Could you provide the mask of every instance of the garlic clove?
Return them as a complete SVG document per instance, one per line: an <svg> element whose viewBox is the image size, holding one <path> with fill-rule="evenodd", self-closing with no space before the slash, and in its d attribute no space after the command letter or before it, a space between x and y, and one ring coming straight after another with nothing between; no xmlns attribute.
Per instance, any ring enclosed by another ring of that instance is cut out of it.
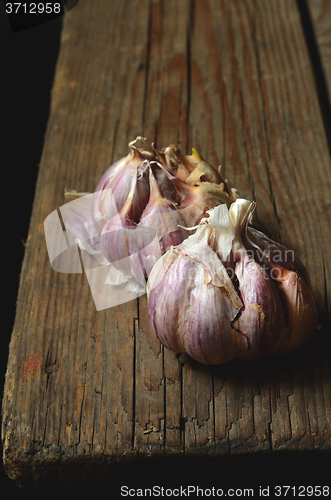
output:
<svg viewBox="0 0 331 500"><path fill-rule="evenodd" d="M263 233L252 227L248 227L246 235L247 240L246 241L247 246L254 247L257 251L258 256L257 257L259 261L263 261L267 266L271 259L274 263L278 263L282 266L290 271L296 272L306 282L309 287L311 287L310 278L307 270L303 264L293 251L269 238Z"/></svg>
<svg viewBox="0 0 331 500"><path fill-rule="evenodd" d="M146 160L151 159L151 153L142 150L138 150L134 145L137 140L142 138L138 138L129 145L131 150L129 154L109 167L99 180L94 193L92 211L93 220L97 231L100 235L103 228L108 221L119 211L123 208L129 194L131 184L133 179L137 174L138 168L138 180L132 202L132 217L135 222L139 222L142 212L148 201L149 197L149 185L147 171L145 174L146 166ZM116 211L114 211L113 200L115 201Z"/></svg>
<svg viewBox="0 0 331 500"><path fill-rule="evenodd" d="M145 285L145 278L162 254L159 241L156 232L150 224L136 224L132 219L133 207L132 202L138 180L137 175L133 179L129 195L121 211L105 225L101 235L101 248L109 262L122 272L129 278L133 276L139 283Z"/></svg>
<svg viewBox="0 0 331 500"><path fill-rule="evenodd" d="M300 278L296 272L290 271L277 263L270 261L269 265L272 277L276 280L276 285L279 297L282 302L290 327L290 337L289 341L281 351L282 354L290 352L302 346L308 341L316 327L317 319L317 311L315 299L309 287L303 278Z"/></svg>
<svg viewBox="0 0 331 500"><path fill-rule="evenodd" d="M152 147L155 154L158 158L161 164L173 175L177 175L178 165L177 159L170 156L170 155L172 151L175 146L173 145L167 147L162 150L161 151L154 148L154 144L152 144Z"/></svg>
<svg viewBox="0 0 331 500"><path fill-rule="evenodd" d="M171 181L164 172L164 171L160 166L159 162L152 161L150 164L153 174L157 184L160 189L162 196L173 203L179 203L179 197L176 189Z"/></svg>
<svg viewBox="0 0 331 500"><path fill-rule="evenodd" d="M177 158L169 156L177 149L175 145L171 145L161 151L154 150L160 159L161 163L166 170L179 179L185 182L191 172L182 162L178 162Z"/></svg>
<svg viewBox="0 0 331 500"><path fill-rule="evenodd" d="M159 238L162 253L166 252L171 245L175 246L181 243L187 235L180 226L184 226L185 222L180 211L177 208L174 203L169 200L165 199L157 182L156 181L153 172L151 167L149 172L150 192L150 199L142 215L139 225L141 227L149 226L155 230Z"/></svg>
<svg viewBox="0 0 331 500"><path fill-rule="evenodd" d="M283 309L275 285L264 267L258 264L248 252L244 245L247 228L255 208L255 203L244 199L238 199L230 206L229 215L236 233L232 243L233 256L236 263L235 272L244 306L235 320L233 326L237 333L237 339L238 349L246 359L257 359L274 354L289 341L289 332L286 325Z"/></svg>
<svg viewBox="0 0 331 500"><path fill-rule="evenodd" d="M117 215L116 215L105 224L101 234L101 248L106 258L118 269L124 273L128 277L133 275L140 283L144 283L144 276L137 251L135 240L133 235L134 231L137 226L132 217L133 209L132 203L137 181L137 168L136 173L132 180L130 192L124 205Z"/></svg>
<svg viewBox="0 0 331 500"><path fill-rule="evenodd" d="M280 351L283 353L291 352L307 342L316 327L317 317L317 312L316 303L311 290L310 278L308 272L303 264L293 251L267 237L265 234L253 228L248 228L247 233L247 245L251 244L256 253L256 258L263 262L263 265L270 270L270 274L275 282L278 294L282 302L285 315L290 326L290 338L285 348Z"/></svg>
<svg viewBox="0 0 331 500"><path fill-rule="evenodd" d="M237 333L237 343L238 349L245 359L258 359L271 356L283 349L289 340L289 330L286 326L285 318L282 305L275 286L272 280L265 269L254 261L249 256L245 256L241 261L236 264L235 271L239 284L240 293L244 305L237 318L233 323L233 327Z"/></svg>
<svg viewBox="0 0 331 500"><path fill-rule="evenodd" d="M219 284L217 286L211 276L208 276L205 269L201 264L193 260L190 269L194 274L194 287L190 295L190 300L188 306L190 313L187 309L182 313L187 315L187 322L183 339L185 351L188 354L194 359L202 363L215 365L225 363L231 360L235 355L236 349L235 338L231 324L232 318L236 315L237 311L226 287ZM185 291L187 294L188 290L186 287Z"/></svg>

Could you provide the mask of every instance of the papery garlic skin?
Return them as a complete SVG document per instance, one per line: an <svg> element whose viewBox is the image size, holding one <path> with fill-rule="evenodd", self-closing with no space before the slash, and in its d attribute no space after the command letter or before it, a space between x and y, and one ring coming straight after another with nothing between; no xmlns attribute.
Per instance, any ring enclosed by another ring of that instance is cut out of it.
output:
<svg viewBox="0 0 331 500"><path fill-rule="evenodd" d="M192 227L200 223L203 218L208 217L208 211L213 208L224 203L229 207L235 199L225 191L223 183L219 184L208 182L197 182L193 185L187 184L179 178L172 175L163 167L164 172L172 182L179 195L179 208L182 212L182 216L185 222L185 227Z"/></svg>
<svg viewBox="0 0 331 500"><path fill-rule="evenodd" d="M186 167L188 174L184 176L185 178L185 182L190 185L194 185L196 182L203 181L219 184L225 182L218 171L214 169L211 165L202 158L197 151L193 147L192 155L184 155L180 154L175 146L172 146L172 150L174 153L179 163L178 168L180 171L183 170L183 167Z"/></svg>

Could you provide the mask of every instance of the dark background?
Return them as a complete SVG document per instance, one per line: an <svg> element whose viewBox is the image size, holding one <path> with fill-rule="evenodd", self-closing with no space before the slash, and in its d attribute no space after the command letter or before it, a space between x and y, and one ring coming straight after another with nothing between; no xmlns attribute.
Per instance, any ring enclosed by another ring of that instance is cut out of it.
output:
<svg viewBox="0 0 331 500"><path fill-rule="evenodd" d="M39 26L16 33L12 33L2 0L0 0L0 37L1 47L0 51L1 131L1 170L2 176L1 189L4 199L1 223L1 257L3 261L2 284L2 309L5 319L1 334L0 360L1 368L1 384L0 388L2 401L4 380L8 355L8 347L14 323L20 272L24 254L24 242L27 238L38 171L49 114L51 92L58 53L63 16ZM1 486L6 487L5 493L23 493L27 491L20 488L5 474L1 458L0 473Z"/></svg>

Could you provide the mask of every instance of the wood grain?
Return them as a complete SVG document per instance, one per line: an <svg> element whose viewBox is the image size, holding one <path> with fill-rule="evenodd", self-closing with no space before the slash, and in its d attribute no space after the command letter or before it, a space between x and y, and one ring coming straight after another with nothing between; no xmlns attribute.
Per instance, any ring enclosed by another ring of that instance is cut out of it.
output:
<svg viewBox="0 0 331 500"><path fill-rule="evenodd" d="M22 486L114 485L149 478L149 459L157 463L159 471L181 471L181 480L201 472L198 458L206 460L204 478L221 466L224 474L248 461L271 482L274 478L274 466L278 466L282 478L292 481L300 473L301 485L329 469L331 428L330 311L331 169L328 147L312 69L296 2L292 0L189 0L113 1L111 10L106 0L92 3L82 0L65 17L53 90L51 109L21 277L16 318L10 348L3 403L4 463L8 474ZM296 252L309 270L323 326L303 348L292 354L249 363L234 362L218 367L207 367L176 355L159 345L149 325L146 296L107 310L96 311L85 274L60 274L51 269L46 249L43 224L46 217L64 203L63 194L65 187L91 193L101 175L111 163L129 153L127 143L140 134L161 148L174 143L186 154L193 146L211 163L221 167L243 196L257 201L255 225ZM59 368L50 373L46 368L54 363Z"/></svg>

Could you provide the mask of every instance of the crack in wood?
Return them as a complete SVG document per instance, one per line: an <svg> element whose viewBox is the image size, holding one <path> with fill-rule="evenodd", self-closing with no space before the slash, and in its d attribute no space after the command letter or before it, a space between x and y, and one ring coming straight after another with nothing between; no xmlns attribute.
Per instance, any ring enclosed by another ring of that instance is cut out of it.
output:
<svg viewBox="0 0 331 500"><path fill-rule="evenodd" d="M316 91L319 103L321 115L323 120L325 132L329 149L329 153L331 156L331 105L327 82L321 58L321 54L318 42L317 41L311 14L307 0L297 0L297 6L301 19L302 27L313 72L316 87Z"/></svg>

